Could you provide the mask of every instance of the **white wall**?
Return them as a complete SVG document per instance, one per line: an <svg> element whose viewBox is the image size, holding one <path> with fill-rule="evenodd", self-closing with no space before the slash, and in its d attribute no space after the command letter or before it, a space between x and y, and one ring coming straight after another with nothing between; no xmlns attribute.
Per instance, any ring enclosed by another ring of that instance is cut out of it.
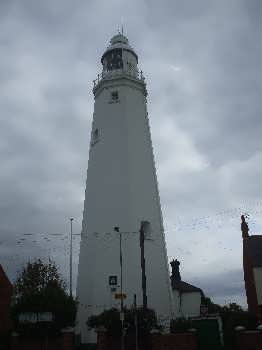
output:
<svg viewBox="0 0 262 350"><path fill-rule="evenodd" d="M173 290L174 310L174 316L175 318L182 317L188 318L189 317L196 317L200 315L201 295L201 293L199 292L184 293L180 294L177 290Z"/></svg>
<svg viewBox="0 0 262 350"><path fill-rule="evenodd" d="M260 305L262 305L262 267L256 267L254 268L253 269L254 276L256 291L258 303Z"/></svg>
<svg viewBox="0 0 262 350"><path fill-rule="evenodd" d="M174 317L177 318L181 317L182 305L182 299L179 292L177 290L173 290L173 309Z"/></svg>
<svg viewBox="0 0 262 350"><path fill-rule="evenodd" d="M183 293L182 296L182 311L183 317L195 317L200 315L201 294L200 292L193 292L191 293Z"/></svg>

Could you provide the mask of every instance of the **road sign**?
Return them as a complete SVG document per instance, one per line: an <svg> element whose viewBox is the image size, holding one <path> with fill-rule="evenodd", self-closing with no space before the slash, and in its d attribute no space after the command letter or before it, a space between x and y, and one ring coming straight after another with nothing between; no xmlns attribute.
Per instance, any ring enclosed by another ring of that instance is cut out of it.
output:
<svg viewBox="0 0 262 350"><path fill-rule="evenodd" d="M126 294L122 293L123 294L119 293L116 293L115 295L115 299L126 299L127 295L126 297Z"/></svg>
<svg viewBox="0 0 262 350"><path fill-rule="evenodd" d="M117 285L117 276L109 276L109 284L110 286L114 286Z"/></svg>

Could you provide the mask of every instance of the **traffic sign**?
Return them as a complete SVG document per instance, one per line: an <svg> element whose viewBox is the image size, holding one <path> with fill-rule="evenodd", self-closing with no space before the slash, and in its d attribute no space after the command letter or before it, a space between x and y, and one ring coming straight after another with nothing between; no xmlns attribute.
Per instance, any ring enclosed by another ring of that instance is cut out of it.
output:
<svg viewBox="0 0 262 350"><path fill-rule="evenodd" d="M126 297L126 294L122 293L123 294L119 293L116 293L115 295L115 299L126 299L127 295Z"/></svg>

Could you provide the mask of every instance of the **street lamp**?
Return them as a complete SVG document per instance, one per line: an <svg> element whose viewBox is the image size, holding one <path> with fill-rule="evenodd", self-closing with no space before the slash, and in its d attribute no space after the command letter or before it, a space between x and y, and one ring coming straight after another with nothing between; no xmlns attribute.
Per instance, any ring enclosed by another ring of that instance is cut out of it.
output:
<svg viewBox="0 0 262 350"><path fill-rule="evenodd" d="M71 228L70 237L70 295L72 298L72 234L73 236L72 231L72 223L74 219L72 218L70 218L70 224Z"/></svg>
<svg viewBox="0 0 262 350"><path fill-rule="evenodd" d="M124 321L123 302L123 286L122 282L123 278L122 257L122 234L120 231L119 227L114 227L114 230L119 233L119 237L120 259L120 288L121 306L120 314L121 326L122 329L121 334L121 349L124 350L124 336L125 332L124 327Z"/></svg>

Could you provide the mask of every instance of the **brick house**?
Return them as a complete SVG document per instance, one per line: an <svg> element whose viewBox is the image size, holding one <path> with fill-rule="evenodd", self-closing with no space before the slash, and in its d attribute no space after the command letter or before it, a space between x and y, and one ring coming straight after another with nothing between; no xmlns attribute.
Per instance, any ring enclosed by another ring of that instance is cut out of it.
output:
<svg viewBox="0 0 262 350"><path fill-rule="evenodd" d="M0 266L0 311L1 309L0 316L0 335L6 334L11 328L10 307L11 303L12 289L12 285L5 273L1 265Z"/></svg>
<svg viewBox="0 0 262 350"><path fill-rule="evenodd" d="M242 222L241 227L243 242L243 263L244 277L247 300L248 308L249 312L259 317L260 322L262 322L262 235L256 235L250 236L248 231L249 231L248 225L245 221L245 218L242 214L241 218Z"/></svg>

